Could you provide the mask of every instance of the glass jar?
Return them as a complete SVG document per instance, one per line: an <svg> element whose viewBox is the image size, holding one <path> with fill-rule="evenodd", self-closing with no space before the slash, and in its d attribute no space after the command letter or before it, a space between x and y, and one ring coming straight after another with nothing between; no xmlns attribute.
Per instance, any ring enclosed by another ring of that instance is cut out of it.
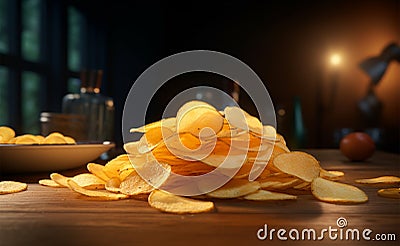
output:
<svg viewBox="0 0 400 246"><path fill-rule="evenodd" d="M87 71L85 70L81 72L81 89L79 94L68 94L63 98L62 107L62 112L65 114L76 114L84 116L86 119L86 141L112 141L114 137L114 103L112 98L104 96L100 92L103 70L93 70Z"/></svg>

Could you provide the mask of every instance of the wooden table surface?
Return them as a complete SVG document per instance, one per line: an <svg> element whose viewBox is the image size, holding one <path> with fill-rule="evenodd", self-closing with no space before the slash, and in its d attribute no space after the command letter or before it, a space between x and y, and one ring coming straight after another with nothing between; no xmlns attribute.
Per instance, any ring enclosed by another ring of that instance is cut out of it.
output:
<svg viewBox="0 0 400 246"><path fill-rule="evenodd" d="M400 200L378 197L376 191L382 187L390 187L386 185L376 186L358 185L369 195L369 200L366 204L352 205L339 205L324 203L316 200L310 195L300 195L297 201L263 202L256 202L237 200L215 200L216 208L214 212L192 215L178 215L162 213L150 207L146 201L133 200L109 201L99 201L82 196L64 188L54 188L44 187L34 183L29 183L28 190L17 194L0 195L0 245L161 245L274 245L282 243L309 245L314 244L352 244L398 245L400 238ZM348 162L337 150L306 150L321 160L321 166L327 169L345 171L345 176L340 182L355 184L353 179L373 177L383 175L400 175L400 155L377 152L369 161L357 163ZM360 241L331 240L326 233L323 241L294 241L290 239L286 242L279 240L275 234L273 239L259 240L256 235L257 231L267 223L269 229L297 229L300 233L302 229L314 229L318 232L324 228L338 228L336 222L339 217L344 217L349 224L343 229L357 229L361 232L366 228L372 229L371 239L377 234L396 234L396 241L364 241L361 236ZM2 179L10 179L36 183L38 179L48 177L47 173L46 174L24 175L3 176ZM83 171L82 170L62 172L67 175Z"/></svg>

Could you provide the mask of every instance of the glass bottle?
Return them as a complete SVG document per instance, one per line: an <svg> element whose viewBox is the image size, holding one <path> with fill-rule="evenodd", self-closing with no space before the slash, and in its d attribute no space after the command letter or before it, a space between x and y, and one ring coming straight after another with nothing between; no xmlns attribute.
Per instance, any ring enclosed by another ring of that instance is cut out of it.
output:
<svg viewBox="0 0 400 246"><path fill-rule="evenodd" d="M114 125L114 103L112 98L104 96L100 92L103 70L91 70L87 71L85 70L81 72L81 88L79 94L68 94L63 98L62 107L62 112L66 114L78 114L84 116L87 123L85 125L85 132L87 133L86 140L89 141L109 141L113 140L114 134L113 135Z"/></svg>

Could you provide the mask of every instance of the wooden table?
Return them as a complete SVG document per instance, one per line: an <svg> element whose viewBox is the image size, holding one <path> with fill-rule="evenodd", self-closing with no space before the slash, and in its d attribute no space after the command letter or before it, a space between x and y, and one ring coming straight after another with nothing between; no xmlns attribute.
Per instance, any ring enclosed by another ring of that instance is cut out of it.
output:
<svg viewBox="0 0 400 246"><path fill-rule="evenodd" d="M257 231L267 223L269 229L277 229L283 228L287 230L296 229L301 232L305 228L315 229L318 233L322 228L338 228L336 222L339 217L344 217L349 224L343 229L358 229L361 233L364 228L372 229L371 238L377 233L395 233L397 241L368 242L361 238L360 241L331 240L326 233L323 244L356 244L397 245L400 240L400 200L377 197L376 191L383 186L374 186L358 185L369 195L369 203L357 205L338 205L319 202L310 195L300 195L297 201L267 202L255 202L236 200L215 200L216 210L210 213L191 215L178 215L162 213L148 206L146 201L131 200L111 201L99 201L85 197L63 188L54 188L44 187L34 183L29 183L28 191L15 194L0 195L0 245L134 245L271 245L283 243L275 234L273 240L259 240L256 235ZM349 163L337 150L306 150L318 158L324 168L332 170L343 170L346 176L340 181L354 185L354 179L373 177L383 175L400 175L400 155L377 152L369 161L361 163ZM3 178L35 182L48 174L8 176ZM321 241L294 241L289 239L286 244L298 243L304 245L321 244ZM80 172L80 169L63 173Z"/></svg>

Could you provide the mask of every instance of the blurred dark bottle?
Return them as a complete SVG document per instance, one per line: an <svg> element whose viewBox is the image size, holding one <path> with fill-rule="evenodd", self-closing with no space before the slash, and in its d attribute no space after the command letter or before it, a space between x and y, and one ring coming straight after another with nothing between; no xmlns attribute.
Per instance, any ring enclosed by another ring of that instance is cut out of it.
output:
<svg viewBox="0 0 400 246"><path fill-rule="evenodd" d="M63 98L62 107L62 112L66 114L76 114L84 116L86 119L86 128L85 130L87 134L86 141L111 141L114 137L114 103L112 98L104 96L100 92L102 78L103 74L103 70L83 70L81 73L81 88L79 94L68 94Z"/></svg>

